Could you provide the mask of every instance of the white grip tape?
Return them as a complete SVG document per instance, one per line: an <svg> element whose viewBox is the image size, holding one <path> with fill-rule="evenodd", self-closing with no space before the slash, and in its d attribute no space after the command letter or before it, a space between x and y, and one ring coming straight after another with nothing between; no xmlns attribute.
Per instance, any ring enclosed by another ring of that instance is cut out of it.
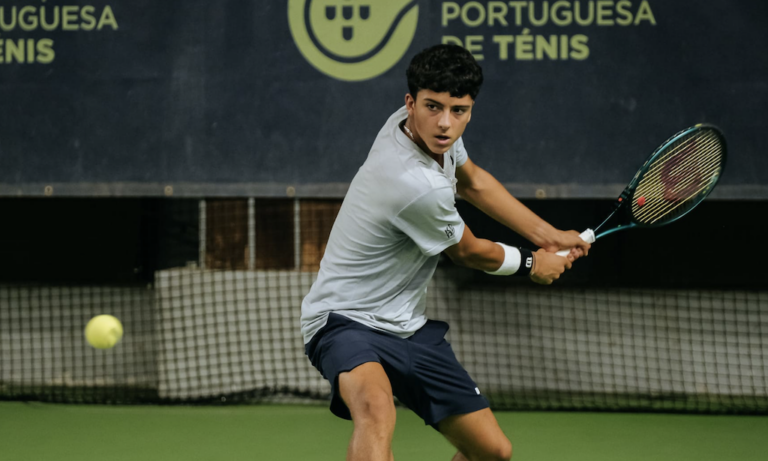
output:
<svg viewBox="0 0 768 461"><path fill-rule="evenodd" d="M595 242L595 235L593 229L588 229L580 234L580 238L586 242L591 244ZM570 250L562 250L555 253L562 257L566 257L570 252Z"/></svg>

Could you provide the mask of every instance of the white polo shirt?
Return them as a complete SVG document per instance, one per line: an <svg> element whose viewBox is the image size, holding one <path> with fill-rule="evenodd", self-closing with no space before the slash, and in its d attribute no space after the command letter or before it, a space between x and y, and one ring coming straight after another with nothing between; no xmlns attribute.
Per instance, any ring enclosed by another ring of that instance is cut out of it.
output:
<svg viewBox="0 0 768 461"><path fill-rule="evenodd" d="M425 153L402 132L398 124L409 116L403 106L389 118L375 140L368 157L352 181L330 235L317 279L302 304L301 327L306 344L325 323L329 313L333 312L369 326L405 337L412 335L426 323L425 309L427 285L434 272L441 252L461 240L465 226L455 207L455 168L466 163L467 155L460 138L444 155L443 168Z"/></svg>

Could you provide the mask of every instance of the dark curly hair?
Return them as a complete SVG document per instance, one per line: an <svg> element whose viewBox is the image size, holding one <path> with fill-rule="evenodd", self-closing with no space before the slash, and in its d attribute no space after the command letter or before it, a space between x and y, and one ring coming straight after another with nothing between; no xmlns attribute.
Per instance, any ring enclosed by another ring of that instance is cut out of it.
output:
<svg viewBox="0 0 768 461"><path fill-rule="evenodd" d="M460 46L451 44L443 44L430 47L418 53L412 60L406 72L409 92L415 99L419 90L426 89L440 93L449 92L452 97L461 97L468 95L474 100L477 96L483 81L482 69L468 50Z"/></svg>

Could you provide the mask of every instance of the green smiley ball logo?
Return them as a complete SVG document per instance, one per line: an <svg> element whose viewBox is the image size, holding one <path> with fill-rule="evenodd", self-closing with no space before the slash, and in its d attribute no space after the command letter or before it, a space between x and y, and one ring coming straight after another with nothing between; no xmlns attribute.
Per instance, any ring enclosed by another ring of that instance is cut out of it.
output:
<svg viewBox="0 0 768 461"><path fill-rule="evenodd" d="M289 26L295 42L305 59L322 72L339 80L358 81L369 79L380 75L396 64L406 52L415 34L418 16L418 0L288 0Z"/></svg>

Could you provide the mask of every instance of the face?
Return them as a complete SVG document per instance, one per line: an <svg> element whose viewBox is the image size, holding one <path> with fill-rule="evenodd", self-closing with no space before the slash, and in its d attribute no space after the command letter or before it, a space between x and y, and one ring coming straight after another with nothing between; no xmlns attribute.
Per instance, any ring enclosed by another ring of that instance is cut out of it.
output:
<svg viewBox="0 0 768 461"><path fill-rule="evenodd" d="M408 125L412 132L417 144L434 154L443 154L461 137L471 117L471 112L474 102L470 96L466 95L460 98L453 97L447 92L439 93L429 90L420 90L414 99L410 93L406 95L406 107L409 113Z"/></svg>

